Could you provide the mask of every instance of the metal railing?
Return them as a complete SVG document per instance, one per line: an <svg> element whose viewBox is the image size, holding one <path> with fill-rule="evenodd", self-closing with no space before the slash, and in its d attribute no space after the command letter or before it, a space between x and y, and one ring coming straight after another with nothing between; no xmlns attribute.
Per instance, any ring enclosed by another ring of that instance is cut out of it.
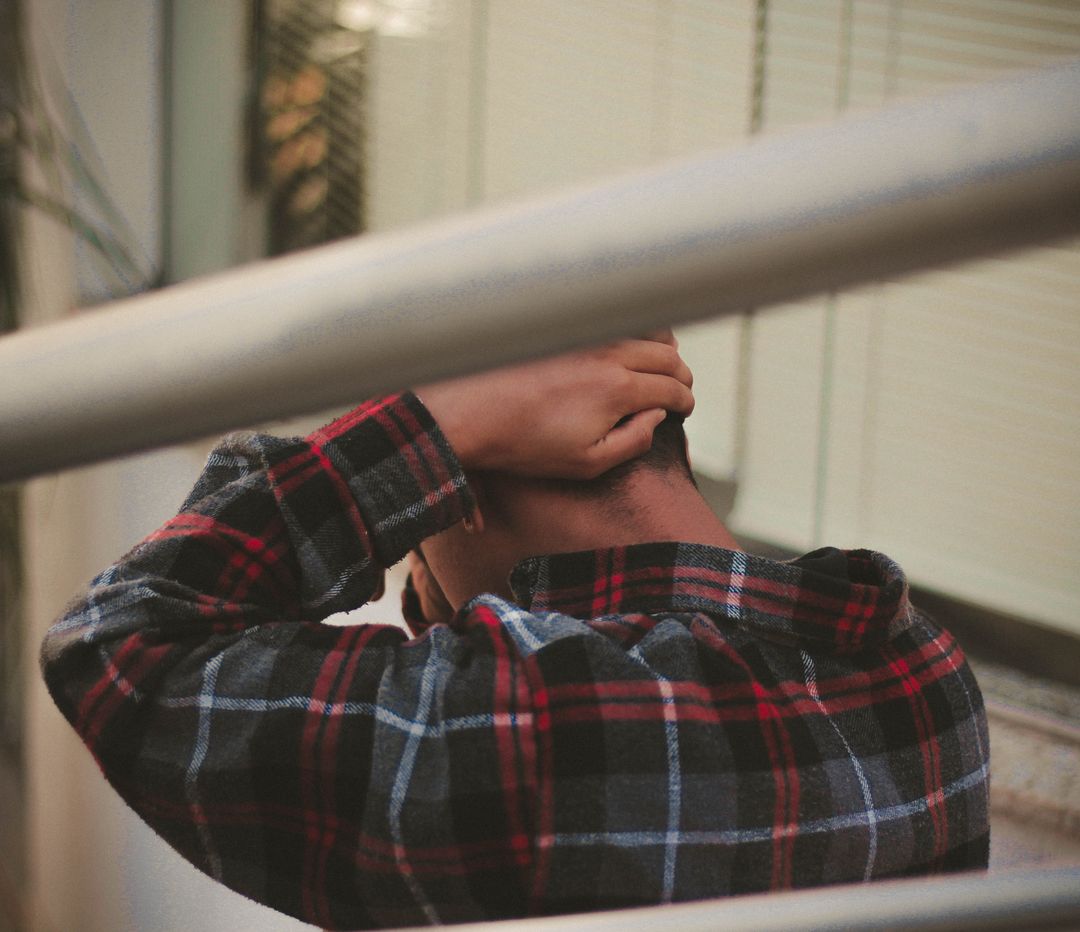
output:
<svg viewBox="0 0 1080 932"><path fill-rule="evenodd" d="M825 887L791 892L761 894L675 905L498 923L468 924L455 927L460 932L496 932L500 929L534 932L715 932L811 932L839 932L961 930L1076 930L1080 925L1080 868L1059 867L991 874L970 874Z"/></svg>
<svg viewBox="0 0 1080 932"><path fill-rule="evenodd" d="M1080 63L1075 62L791 135L758 139L749 145L531 203L497 208L399 233L366 237L128 299L113 307L0 339L0 482L280 417L344 406L385 391L671 323L716 316L1080 231Z"/></svg>

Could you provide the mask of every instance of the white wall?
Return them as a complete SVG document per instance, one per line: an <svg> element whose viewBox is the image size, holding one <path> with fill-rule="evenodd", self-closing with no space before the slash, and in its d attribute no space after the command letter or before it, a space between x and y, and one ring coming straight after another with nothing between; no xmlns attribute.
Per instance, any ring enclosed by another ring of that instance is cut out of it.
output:
<svg viewBox="0 0 1080 932"><path fill-rule="evenodd" d="M137 819L106 785L87 751L53 706L38 678L31 674L27 714L27 826L32 928L44 932L167 932L174 930L294 930L308 927L242 899L194 870ZM127 223L145 269L160 264L162 139L161 80L162 5L144 0L110 0L93 5L61 0L37 0L26 6L34 55L45 71L54 66L63 77L83 120L78 139ZM196 447L170 450L39 479L26 485L25 540L27 559L28 667L36 670L36 650L45 628L91 577L175 512L201 467L202 451ZM117 283L104 274L96 257L58 225L36 213L28 213L26 261L31 321L39 324L69 314L76 305L106 297ZM232 184L213 177L212 142L204 137L204 183ZM96 200L76 190L74 203L90 213L97 210ZM203 252L190 261L202 270L215 259ZM60 119L62 97L53 112Z"/></svg>
<svg viewBox="0 0 1080 932"><path fill-rule="evenodd" d="M218 271L253 256L246 226L250 206L246 200L243 155L246 83L247 3L187 2L167 3L171 77L169 84L168 117L171 125L167 139L169 165L167 222L169 281L178 281Z"/></svg>

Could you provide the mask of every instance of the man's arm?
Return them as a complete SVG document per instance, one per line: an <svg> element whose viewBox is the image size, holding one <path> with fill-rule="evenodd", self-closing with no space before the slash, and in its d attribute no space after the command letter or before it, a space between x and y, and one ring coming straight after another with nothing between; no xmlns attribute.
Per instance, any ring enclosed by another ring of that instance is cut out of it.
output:
<svg viewBox="0 0 1080 932"><path fill-rule="evenodd" d="M232 437L213 452L203 477L180 513L100 576L45 639L42 655L44 677L54 700L94 754L108 780L143 818L190 862L238 891L298 917L330 927L372 924L364 903L348 904L349 848L361 852L360 838L389 840L385 824L368 829L367 790L374 763L380 686L406 637L388 625L340 628L318 624L321 617L364 603L378 587L383 569L421 537L466 515L472 503L459 465L422 405L406 395L368 404L306 440L284 441L266 437ZM431 648L409 650L409 663L423 667ZM392 887L390 900L408 895ZM396 712L409 712L404 697Z"/></svg>
<svg viewBox="0 0 1080 932"><path fill-rule="evenodd" d="M367 404L303 440L234 437L217 449L182 512L99 577L45 638L41 662L49 690L122 796L161 834L196 866L245 894L326 927L425 921L436 903L510 895L521 882L519 834L504 803L509 787L480 773L454 776L455 742L496 740L469 730L491 720L494 683L503 683L514 663L495 630L458 637L443 627L412 643L396 628L381 626L331 627L317 623L329 614L364 603L377 589L383 570L428 536L461 519L473 507L461 462L423 404L408 394ZM616 425L623 417L669 404L685 412L692 402L677 363L631 341L604 355L533 364L524 378L510 370L424 391L448 422L470 465L508 464L510 420L491 417L491 390L499 391L500 412L513 412L525 462L556 475L626 458L642 441ZM535 402L535 377L552 387L576 385L574 431L551 428L567 411ZM447 814L447 797L465 789L488 819L472 827L468 846ZM528 738L516 727L499 739L513 746ZM460 735L446 728L447 721L465 722Z"/></svg>

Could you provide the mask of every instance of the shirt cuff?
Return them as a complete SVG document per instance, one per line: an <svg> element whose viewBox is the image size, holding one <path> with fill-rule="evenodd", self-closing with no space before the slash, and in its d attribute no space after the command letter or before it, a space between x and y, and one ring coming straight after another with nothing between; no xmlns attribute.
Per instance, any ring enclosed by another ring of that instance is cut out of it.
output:
<svg viewBox="0 0 1080 932"><path fill-rule="evenodd" d="M376 559L384 568L393 565L424 539L457 523L475 510L475 501L462 467L444 435L422 402L410 391L367 402L308 436L309 442L321 448L338 474L344 479L367 528Z"/></svg>

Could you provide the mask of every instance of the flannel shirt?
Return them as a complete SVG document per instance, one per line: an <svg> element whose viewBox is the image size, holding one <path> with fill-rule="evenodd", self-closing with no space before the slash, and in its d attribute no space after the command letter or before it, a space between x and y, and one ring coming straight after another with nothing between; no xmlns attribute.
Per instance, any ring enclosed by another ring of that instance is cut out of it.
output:
<svg viewBox="0 0 1080 932"><path fill-rule="evenodd" d="M180 514L102 574L46 636L41 661L50 692L123 798L182 855L213 877L261 903L325 927L358 928L582 911L984 866L988 857L988 740L980 693L956 641L911 606L901 569L880 553L826 549L787 564L691 543L657 543L529 559L513 572L514 603L486 594L411 639L397 626L320 624L320 618L365 603L381 586L382 572L423 539L461 519L473 506L467 481L448 443L416 396L404 394L369 403L302 440L235 434L217 448Z"/></svg>

